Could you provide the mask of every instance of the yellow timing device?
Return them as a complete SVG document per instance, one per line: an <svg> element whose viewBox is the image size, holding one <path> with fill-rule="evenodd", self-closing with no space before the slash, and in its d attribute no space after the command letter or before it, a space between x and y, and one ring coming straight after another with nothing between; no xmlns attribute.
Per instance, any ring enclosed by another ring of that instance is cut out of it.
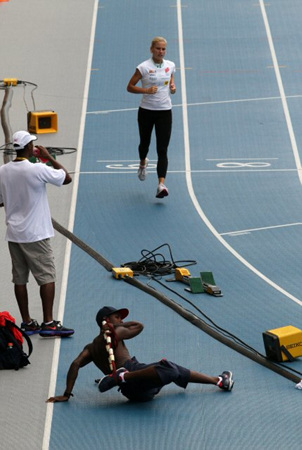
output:
<svg viewBox="0 0 302 450"><path fill-rule="evenodd" d="M4 85L7 86L17 86L18 82L18 79L14 78L6 78L2 81L4 81Z"/></svg>
<svg viewBox="0 0 302 450"><path fill-rule="evenodd" d="M58 130L58 116L56 112L52 111L31 111L33 112L28 112L27 116L28 130L31 133L37 134L50 133L56 133Z"/></svg>
<svg viewBox="0 0 302 450"><path fill-rule="evenodd" d="M267 357L278 362L290 360L291 361L297 357L302 356L302 330L299 329L291 325L285 327L269 330L263 333L263 339Z"/></svg>
<svg viewBox="0 0 302 450"><path fill-rule="evenodd" d="M176 280L180 281L184 281L183 278L186 277L190 277L190 275L191 275L189 270L185 268L176 268L175 272L175 276Z"/></svg>
<svg viewBox="0 0 302 450"><path fill-rule="evenodd" d="M130 268L124 267L120 267L116 268L112 268L112 273L114 278L118 279L128 277L133 277L133 272Z"/></svg>

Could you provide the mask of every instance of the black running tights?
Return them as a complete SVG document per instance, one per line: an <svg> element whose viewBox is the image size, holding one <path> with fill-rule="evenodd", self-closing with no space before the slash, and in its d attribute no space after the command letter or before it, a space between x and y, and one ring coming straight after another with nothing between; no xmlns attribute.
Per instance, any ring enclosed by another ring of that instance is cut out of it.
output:
<svg viewBox="0 0 302 450"><path fill-rule="evenodd" d="M172 110L150 110L139 108L138 113L138 122L140 139L139 150L139 156L141 160L145 159L148 153L150 144L153 127L155 127L156 143L158 159L157 166L157 172L158 178L165 178L166 176L168 165L168 158L167 156L172 127Z"/></svg>

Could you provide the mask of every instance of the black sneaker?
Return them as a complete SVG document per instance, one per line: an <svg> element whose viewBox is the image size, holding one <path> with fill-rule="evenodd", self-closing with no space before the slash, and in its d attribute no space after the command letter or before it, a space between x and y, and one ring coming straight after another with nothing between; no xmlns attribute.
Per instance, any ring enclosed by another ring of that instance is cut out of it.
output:
<svg viewBox="0 0 302 450"><path fill-rule="evenodd" d="M116 376L115 378L113 374L107 375L100 380L98 384L99 391L101 392L105 392L111 389L116 386L120 385L121 380L120 378L120 374L128 372L125 368L121 368L116 371Z"/></svg>
<svg viewBox="0 0 302 450"><path fill-rule="evenodd" d="M24 322L21 323L21 328L27 335L31 335L39 333L41 331L41 327L35 319L32 319L31 322L28 323Z"/></svg>
<svg viewBox="0 0 302 450"><path fill-rule="evenodd" d="M231 391L233 387L234 384L232 372L230 371L224 371L219 377L222 379L217 383L218 387L224 390Z"/></svg>
<svg viewBox="0 0 302 450"><path fill-rule="evenodd" d="M56 321L54 320L53 322L47 325L44 323L41 324L41 329L39 333L40 336L45 337L58 336L62 337L66 337L70 336L74 334L74 330L63 327L60 321Z"/></svg>

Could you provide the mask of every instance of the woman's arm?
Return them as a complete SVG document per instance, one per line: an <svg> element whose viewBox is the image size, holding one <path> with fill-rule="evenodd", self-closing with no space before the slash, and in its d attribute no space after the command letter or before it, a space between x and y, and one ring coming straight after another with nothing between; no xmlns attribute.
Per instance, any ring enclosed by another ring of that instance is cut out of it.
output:
<svg viewBox="0 0 302 450"><path fill-rule="evenodd" d="M171 94L175 94L176 90L175 82L174 78L174 74L171 75L170 84L170 90Z"/></svg>
<svg viewBox="0 0 302 450"><path fill-rule="evenodd" d="M127 91L131 93L138 94L152 94L156 93L158 89L157 86L153 86L148 88L143 88L139 86L137 86L137 83L142 79L142 75L138 69L137 68L134 74L130 80L127 87Z"/></svg>

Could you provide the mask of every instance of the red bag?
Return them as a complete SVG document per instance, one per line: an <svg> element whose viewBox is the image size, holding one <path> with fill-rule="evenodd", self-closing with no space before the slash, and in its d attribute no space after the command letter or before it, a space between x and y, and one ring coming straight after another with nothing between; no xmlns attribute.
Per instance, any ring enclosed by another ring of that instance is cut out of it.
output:
<svg viewBox="0 0 302 450"><path fill-rule="evenodd" d="M17 370L29 364L29 357L32 352L33 347L30 339L15 323L15 319L9 312L5 311L0 313L0 370L5 369L13 369ZM28 345L28 354L24 353L23 347L24 337Z"/></svg>

